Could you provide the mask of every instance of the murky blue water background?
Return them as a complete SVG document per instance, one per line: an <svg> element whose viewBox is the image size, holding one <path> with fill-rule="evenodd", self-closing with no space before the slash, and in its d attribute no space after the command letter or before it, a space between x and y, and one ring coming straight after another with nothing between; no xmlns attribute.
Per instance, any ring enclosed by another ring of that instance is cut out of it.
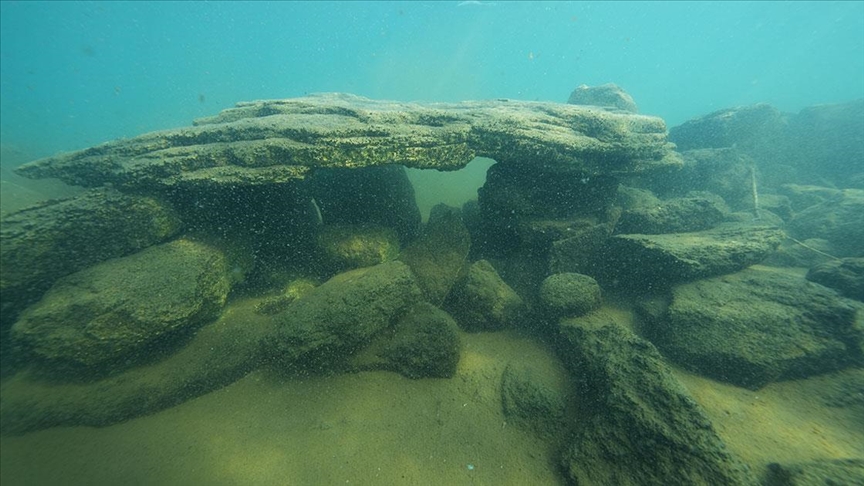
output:
<svg viewBox="0 0 864 486"><path fill-rule="evenodd" d="M764 101L790 112L811 104L847 101L864 96L864 2L640 2L628 3L504 2L125 2L4 2L0 3L0 74L0 131L2 142L38 157L159 129L189 125L195 117L213 114L242 100L296 97L310 92L345 91L376 98L440 101L491 98L563 101L578 84L618 83L633 95L643 113L662 116L672 126L719 108Z"/></svg>

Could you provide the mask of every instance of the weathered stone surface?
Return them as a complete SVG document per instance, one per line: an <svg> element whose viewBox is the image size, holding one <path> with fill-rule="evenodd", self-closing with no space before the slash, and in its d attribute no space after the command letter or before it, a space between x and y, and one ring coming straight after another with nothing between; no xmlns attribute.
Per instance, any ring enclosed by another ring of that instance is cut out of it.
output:
<svg viewBox="0 0 864 486"><path fill-rule="evenodd" d="M847 189L842 191L841 196L810 207L796 214L789 223L788 230L792 236L800 240L815 238L825 239L830 242L835 251L834 256L839 257L864 257L864 190L856 189Z"/></svg>
<svg viewBox="0 0 864 486"><path fill-rule="evenodd" d="M841 294L849 298L864 302L864 258L845 258L838 260L831 260L814 267L809 270L806 276L807 280L818 283L827 287L835 289Z"/></svg>
<svg viewBox="0 0 864 486"><path fill-rule="evenodd" d="M683 162L683 167L669 167L646 174L628 178L627 183L652 190L656 194L664 198L685 196L691 191L707 191L718 195L730 203L741 200L752 194L751 171L757 164L755 159L743 151L733 147L685 150L681 154ZM762 186L761 177L756 181ZM757 177L761 175L757 169Z"/></svg>
<svg viewBox="0 0 864 486"><path fill-rule="evenodd" d="M88 367L99 367L124 361L158 339L216 318L225 302L230 288L226 258L222 253L205 245L188 240L179 240L166 244L154 246L129 256L110 260L60 279L46 294L42 300L25 310L12 328L12 337L40 358L60 367L69 364Z"/></svg>
<svg viewBox="0 0 864 486"><path fill-rule="evenodd" d="M379 334L370 346L359 353L352 360L353 367L365 370L387 370L397 372L409 378L450 378L455 375L460 355L460 341L457 324L449 314L426 302L420 302L409 309L399 320L394 327Z"/></svg>
<svg viewBox="0 0 864 486"><path fill-rule="evenodd" d="M344 359L347 351L356 349L387 326L419 298L420 293L407 266L399 262L391 262L341 274L300 297L279 314L263 315L257 312L254 300L230 305L218 320L201 328L185 346L161 360L92 382L71 384L51 382L31 371L22 372L4 381L0 393L0 433L15 434L61 425L104 426L172 406L232 382L255 368L274 365L282 369L313 364L326 368Z"/></svg>
<svg viewBox="0 0 864 486"><path fill-rule="evenodd" d="M641 207L625 210L618 221L615 232L622 234L651 234L680 233L707 230L724 221L727 217L728 211L723 200L717 196L711 197L702 195L680 198L673 198L651 207Z"/></svg>
<svg viewBox="0 0 864 486"><path fill-rule="evenodd" d="M502 409L508 423L527 428L545 438L550 438L566 430L567 426L565 418L568 400L572 400L571 386L568 382L568 377L564 370L524 363L509 363L502 374L501 383L501 393Z"/></svg>
<svg viewBox="0 0 864 486"><path fill-rule="evenodd" d="M857 486L864 485L864 459L835 459L831 460L820 460L802 463L788 464L771 463L768 467L768 473L764 482L765 486L807 486L840 485Z"/></svg>
<svg viewBox="0 0 864 486"><path fill-rule="evenodd" d="M747 208L751 214L758 213L760 219L767 219L766 211L777 216L784 222L791 220L794 215L790 199L786 196L782 195L766 193L760 193L758 196L758 209L754 211L752 194L746 196L743 201L738 201L737 208Z"/></svg>
<svg viewBox="0 0 864 486"><path fill-rule="evenodd" d="M828 180L842 187L856 187L860 190L864 187L850 185L857 176L858 181L864 172L864 98L844 103L818 105L806 107L789 120L788 137L790 147L786 154L789 159L789 163L799 168L802 176L799 180Z"/></svg>
<svg viewBox="0 0 864 486"><path fill-rule="evenodd" d="M576 378L581 401L589 407L590 417L577 425L574 435L563 456L563 465L568 479L574 484L589 486L619 485L623 486L716 484L731 485L751 485L756 483L745 466L728 452L705 413L673 376L654 346L633 334L600 311L583 317L561 321L560 330L563 340L561 352L562 358Z"/></svg>
<svg viewBox="0 0 864 486"><path fill-rule="evenodd" d="M487 260L481 260L472 264L469 268L466 276L455 285L444 305L454 317L461 328L470 331L489 331L500 330L514 324L523 309L524 304L520 296L508 285L501 278L493 266Z"/></svg>
<svg viewBox="0 0 864 486"><path fill-rule="evenodd" d="M607 223L598 223L587 220L580 220L574 221L567 225L565 236L552 242L549 252L549 259L548 272L557 273L571 272L589 274L597 274L602 262L598 256L603 250L605 243L611 235L618 219L614 218Z"/></svg>
<svg viewBox="0 0 864 486"><path fill-rule="evenodd" d="M416 237L419 232L421 221L421 214L416 202L414 189L407 175L404 167L392 165L376 167L367 167L359 169L317 169L309 179L309 192L314 199L320 211L321 218L324 224L372 224L392 228L397 234L401 243L405 245Z"/></svg>
<svg viewBox="0 0 864 486"><path fill-rule="evenodd" d="M722 109L688 121L681 125L670 129L670 138L681 151L708 148L726 148L736 146L749 151L764 143L766 139L774 139L785 130L786 122L784 116L774 107L766 103Z"/></svg>
<svg viewBox="0 0 864 486"><path fill-rule="evenodd" d="M599 308L602 302L600 286L593 277L576 273L559 273L547 277L541 284L539 295L540 301L546 313L556 318L565 317L577 317Z"/></svg>
<svg viewBox="0 0 864 486"><path fill-rule="evenodd" d="M323 226L318 235L318 247L321 253L324 264L330 270L341 271L370 266L386 262L395 259L399 252L399 241L396 232L389 228L377 225L348 225L337 224Z"/></svg>
<svg viewBox="0 0 864 486"><path fill-rule="evenodd" d="M58 426L105 426L174 406L186 400L226 385L240 378L259 365L262 357L261 341L275 333L273 320L256 314L251 306L231 308L217 321L200 328L185 346L161 360L92 382L61 383L45 380L43 376L30 370L23 371L4 381L0 390L0 434L18 434Z"/></svg>
<svg viewBox="0 0 864 486"><path fill-rule="evenodd" d="M398 261L392 261L383 264L354 270L337 275L296 301L283 312L271 317L277 322L277 332L265 345L274 365L291 368L301 362L304 367L313 363L325 363L340 359L368 344L373 336L390 326L410 305L420 299L421 292L408 266Z"/></svg>
<svg viewBox="0 0 864 486"><path fill-rule="evenodd" d="M614 83L608 83L603 85L595 86L579 85L571 94L567 102L569 104L580 105L599 106L611 108L630 113L637 113L638 109L636 104L632 97L625 91Z"/></svg>
<svg viewBox="0 0 864 486"><path fill-rule="evenodd" d="M23 175L35 178L55 177L75 185L96 186L108 183L129 187L272 184L304 177L313 167L340 167L353 168L391 164L443 170L460 169L477 156L490 157L501 163L520 164L541 161L545 164L572 167L591 175L629 173L660 166L681 164L666 138L665 122L655 117L610 112L602 109L565 104L503 100L426 104L373 100L351 95L328 93L292 99L244 102L213 117L197 120L193 127L155 132L29 163L17 170Z"/></svg>
<svg viewBox="0 0 864 486"><path fill-rule="evenodd" d="M856 308L825 287L808 282L799 276L764 267L754 267L738 273L675 286L668 309L661 304L643 306L642 314L646 321L645 332L655 345L672 359L695 372L740 386L757 389L772 381L800 378L843 368L860 360L861 330L855 331Z"/></svg>
<svg viewBox="0 0 864 486"><path fill-rule="evenodd" d="M831 200L841 199L842 195L842 190L838 189L813 185L784 184L779 187L778 192L783 195L786 195L790 200L794 211L801 211L812 206Z"/></svg>
<svg viewBox="0 0 864 486"><path fill-rule="evenodd" d="M546 252L555 241L580 235L587 226L604 225L615 219L617 213L612 210L619 184L615 177L603 176L592 177L579 170L564 169L542 165L538 167L496 164L488 169L485 183L478 191L478 202L481 220L476 229L479 253L485 256L508 256L514 253L528 253L537 254Z"/></svg>
<svg viewBox="0 0 864 486"><path fill-rule="evenodd" d="M782 231L773 227L757 226L735 223L724 223L713 229L699 232L656 235L618 235L609 239L604 250L604 268L601 282L607 282L624 288L648 290L665 288L675 283L734 272L760 262L779 245L784 236Z"/></svg>
<svg viewBox="0 0 864 486"><path fill-rule="evenodd" d="M831 379L826 382L820 383L818 393L822 401L826 406L839 408L854 407L864 407L864 368L860 367L854 367L832 375Z"/></svg>
<svg viewBox="0 0 864 486"><path fill-rule="evenodd" d="M471 237L463 221L459 210L439 203L431 210L429 219L420 238L404 249L399 256L399 260L405 262L413 272L428 301L436 305L440 305L456 282L465 266L471 246Z"/></svg>
<svg viewBox="0 0 864 486"><path fill-rule="evenodd" d="M0 328L6 330L13 324L18 312L38 299L57 279L109 259L128 255L169 238L179 229L181 223L173 209L162 201L148 197L125 195L111 189L100 189L86 192L73 198L49 201L37 206L6 215L0 221Z"/></svg>

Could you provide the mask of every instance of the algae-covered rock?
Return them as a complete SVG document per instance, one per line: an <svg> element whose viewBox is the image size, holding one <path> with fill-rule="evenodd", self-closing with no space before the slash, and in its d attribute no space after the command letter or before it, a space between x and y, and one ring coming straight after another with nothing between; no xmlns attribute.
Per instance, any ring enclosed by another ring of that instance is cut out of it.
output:
<svg viewBox="0 0 864 486"><path fill-rule="evenodd" d="M647 290L667 288L676 283L734 272L760 262L777 247L784 237L784 233L778 228L737 223L724 223L712 229L698 232L655 235L619 235L611 237L605 245L602 277L609 284L636 290Z"/></svg>
<svg viewBox="0 0 864 486"><path fill-rule="evenodd" d="M320 363L325 363L340 359L368 344L374 336L388 327L412 304L420 298L420 290L409 268L403 262L392 261L378 265L357 269L337 275L296 301L283 312L271 316L277 322L277 332L265 345L273 363L280 367L293 367L301 361Z"/></svg>
<svg viewBox="0 0 864 486"><path fill-rule="evenodd" d="M751 485L755 483L746 467L728 451L705 413L673 376L655 347L632 333L600 311L585 316L561 321L560 330L562 338L561 357L576 378L581 401L589 406L590 417L579 422L562 458L565 474L573 484L602 486L611 485L630 486L663 485Z"/></svg>
<svg viewBox="0 0 864 486"><path fill-rule="evenodd" d="M43 374L27 369L3 381L0 396L0 431L4 434L20 434L57 426L106 426L175 406L185 401L231 383L259 366L262 358L262 341L275 333L273 320L256 314L250 306L233 307L229 305L228 310L216 321L200 328L183 347L159 360L98 379L65 383L54 380L46 380Z"/></svg>
<svg viewBox="0 0 864 486"><path fill-rule="evenodd" d="M326 225L320 231L318 237L318 244L325 266L329 269L338 271L371 266L386 262L395 259L399 252L399 240L395 231L387 227L376 225Z"/></svg>
<svg viewBox="0 0 864 486"><path fill-rule="evenodd" d="M444 311L426 302L420 302L412 307L400 318L393 328L380 333L372 344L353 359L353 366L363 370L378 369L393 371L410 378L449 378L455 375L460 355L460 341L456 322Z"/></svg>
<svg viewBox="0 0 864 486"><path fill-rule="evenodd" d="M458 282L449 295L445 306L455 318L460 327L468 331L489 331L500 330L515 323L519 317L524 304L520 296L508 285L501 278L493 266L487 260L481 260L471 265L465 277Z"/></svg>
<svg viewBox="0 0 864 486"><path fill-rule="evenodd" d="M671 199L649 207L644 206L626 210L622 213L615 230L619 234L656 234L689 232L707 230L724 221L728 212L724 202L720 197L693 196L689 197Z"/></svg>
<svg viewBox="0 0 864 486"><path fill-rule="evenodd" d="M810 207L796 214L789 223L788 228L790 235L800 240L812 238L818 238L828 240L837 253L833 256L842 257L864 257L864 190L856 189L845 189L838 197Z"/></svg>
<svg viewBox="0 0 864 486"><path fill-rule="evenodd" d="M442 303L458 278L465 265L471 246L471 238L458 209L439 204L432 208L429 219L420 238L403 250L398 258L411 267L428 301L439 306Z"/></svg>
<svg viewBox="0 0 864 486"><path fill-rule="evenodd" d="M637 113L638 109L636 104L632 97L625 91L614 83L608 83L597 86L580 85L570 94L567 103L577 105L599 106L611 108L630 113Z"/></svg>
<svg viewBox="0 0 864 486"><path fill-rule="evenodd" d="M670 129L670 138L682 152L693 149L739 147L747 150L751 150L765 144L767 140L773 140L783 133L786 126L786 120L781 112L767 103L756 104L722 109L700 117L689 120L683 124Z"/></svg>
<svg viewBox="0 0 864 486"><path fill-rule="evenodd" d="M768 465L768 472L764 482L764 486L804 486L845 485L854 486L864 485L864 459L826 459L807 462L788 464L772 463Z"/></svg>
<svg viewBox="0 0 864 486"><path fill-rule="evenodd" d="M265 298L255 306L256 310L259 314L269 315L276 314L285 310L292 303L299 298L313 290L318 286L318 283L309 278L299 278L288 283L284 289L280 294Z"/></svg>
<svg viewBox="0 0 864 486"><path fill-rule="evenodd" d="M831 200L836 200L842 197L842 190L834 188L812 185L784 184L779 187L779 192L789 198L794 210L799 212L812 206Z"/></svg>
<svg viewBox="0 0 864 486"><path fill-rule="evenodd" d="M526 363L509 363L502 374L501 383L501 392L502 410L508 422L532 430L540 436L548 439L567 431L568 426L566 422L567 403L571 396L568 376L563 370Z"/></svg>
<svg viewBox="0 0 864 486"><path fill-rule="evenodd" d="M173 209L166 203L156 198L128 195L109 189L99 189L85 192L73 198L51 201L3 216L0 220L0 320L4 329L13 324L16 313L37 300L59 278L109 259L128 255L165 240L177 232L181 223Z"/></svg>
<svg viewBox="0 0 864 486"><path fill-rule="evenodd" d="M864 302L864 258L844 258L839 260L830 260L814 267L809 270L806 276L807 280L818 283L827 287L835 289L841 294L849 298Z"/></svg>
<svg viewBox="0 0 864 486"><path fill-rule="evenodd" d="M340 274L305 294L277 315L263 315L256 310L254 302L230 304L217 321L204 326L181 348L161 359L92 382L62 383L47 380L28 369L3 381L0 396L0 430L5 434L20 433L61 425L104 426L169 407L228 384L254 369L265 365L288 369L313 362L325 371L344 359L348 351L356 350L400 316L419 298L420 292L409 269L401 262L391 262Z"/></svg>
<svg viewBox="0 0 864 486"><path fill-rule="evenodd" d="M70 364L91 367L120 362L158 339L216 318L226 300L230 287L226 259L221 252L205 245L188 240L178 240L173 242L148 248L136 254L108 261L60 279L39 302L24 311L12 329L13 338L30 350L40 359L61 365Z"/></svg>
<svg viewBox="0 0 864 486"><path fill-rule="evenodd" d="M585 314L600 307L601 303L601 290L596 280L589 276L576 273L561 273L549 276L542 283L540 289L540 300L546 312L557 318L564 317L577 317Z"/></svg>
<svg viewBox="0 0 864 486"><path fill-rule="evenodd" d="M558 103L499 100L425 104L375 100L347 94L329 93L291 99L244 102L213 117L197 120L193 127L155 132L33 162L18 168L19 174L35 178L55 177L74 185L95 186L107 183L130 187L196 187L202 185L254 185L280 183L305 177L313 167L352 168L398 164L408 167L453 170L462 168L477 156L488 157L504 163L521 164L539 163L571 166L590 175L639 172L659 166L677 165L681 162L666 139L666 124L659 118Z"/></svg>
<svg viewBox="0 0 864 486"><path fill-rule="evenodd" d="M646 334L669 357L692 371L748 388L759 388L773 381L810 376L846 367L860 359L861 330L855 331L856 308L826 288L807 281L799 276L763 267L677 286L672 290L672 299L667 310L661 307L643 308Z"/></svg>

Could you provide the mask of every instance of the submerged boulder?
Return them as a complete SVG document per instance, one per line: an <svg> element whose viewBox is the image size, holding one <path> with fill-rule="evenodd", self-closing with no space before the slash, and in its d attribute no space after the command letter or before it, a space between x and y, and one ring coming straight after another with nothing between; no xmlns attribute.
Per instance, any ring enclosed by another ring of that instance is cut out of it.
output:
<svg viewBox="0 0 864 486"><path fill-rule="evenodd" d="M0 221L0 321L0 328L5 330L13 324L17 313L40 298L45 291L60 278L108 259L126 256L167 239L179 230L181 221L171 206L157 198L123 194L115 190L105 188L88 191L71 198L51 201L6 215Z"/></svg>
<svg viewBox="0 0 864 486"><path fill-rule="evenodd" d="M105 426L176 405L186 400L226 385L240 378L250 371L263 366L274 366L282 371L317 364L320 371L333 368L349 354L366 344L378 333L385 329L419 298L420 292L408 267L397 261L342 273L306 293L276 314L261 314L253 301L231 303L217 321L204 325L179 349L163 358L94 381L61 383L27 369L3 381L0 405L0 429L5 434L16 434L61 425Z"/></svg>
<svg viewBox="0 0 864 486"><path fill-rule="evenodd" d="M493 266L487 260L481 260L472 264L469 268L466 276L456 283L447 300L445 306L455 318L460 327L468 331L496 331L512 326L520 316L523 309L524 304L520 296L505 282L501 278Z"/></svg>
<svg viewBox="0 0 864 486"><path fill-rule="evenodd" d="M395 259L399 252L399 241L396 232L387 227L376 225L325 225L318 234L318 247L321 253L324 264L328 269L339 271L371 266Z"/></svg>
<svg viewBox="0 0 864 486"><path fill-rule="evenodd" d="M506 366L501 379L501 392L502 410L508 422L531 430L543 438L551 438L567 430L566 416L569 401L573 398L569 378L563 369L541 366L537 363L511 363Z"/></svg>
<svg viewBox="0 0 864 486"><path fill-rule="evenodd" d="M402 251L398 258L409 266L417 278L418 283L423 290L427 301L440 306L458 279L465 266L471 246L471 237L463 221L460 210L441 204L432 208L428 222L425 226L420 237Z"/></svg>
<svg viewBox="0 0 864 486"><path fill-rule="evenodd" d="M841 294L849 298L864 302L864 258L844 258L837 260L831 260L813 267L808 272L806 276L807 280L818 283L825 286L836 290Z"/></svg>
<svg viewBox="0 0 864 486"><path fill-rule="evenodd" d="M562 460L565 473L572 484L634 486L680 484L755 485L748 469L728 451L705 413L672 374L655 347L615 322L613 318L600 311L578 318L562 320L559 325L562 338L561 357L576 378L581 402L587 404L589 416L576 425L574 433L564 451Z"/></svg>
<svg viewBox="0 0 864 486"><path fill-rule="evenodd" d="M276 323L276 332L264 344L273 365L283 369L292 369L297 366L305 367L337 361L369 344L374 336L390 326L395 319L403 314L420 296L420 290L409 268L403 262L392 261L382 264L358 269L339 274L295 301L282 312L271 316Z"/></svg>
<svg viewBox="0 0 864 486"><path fill-rule="evenodd" d="M60 279L39 302L24 311L12 329L12 337L39 358L58 365L94 367L121 362L163 337L197 326L216 318L225 303L230 286L226 258L221 252L203 244L188 240L177 241L151 247L133 255L108 261Z"/></svg>
<svg viewBox="0 0 864 486"><path fill-rule="evenodd" d="M735 223L725 223L707 231L654 235L635 234L615 236L609 239L604 250L604 266L601 278L613 286L636 290L655 290L669 287L675 283L735 272L760 262L779 245L785 235L782 231L774 227Z"/></svg>
<svg viewBox="0 0 864 486"><path fill-rule="evenodd" d="M626 210L622 213L617 225L615 231L622 234L651 234L680 233L707 230L726 220L728 210L723 200L717 196L711 197L707 195L693 195L688 197L670 199L651 206L644 206Z"/></svg>
<svg viewBox="0 0 864 486"><path fill-rule="evenodd" d="M749 152L765 144L767 140L776 140L786 127L786 118L775 108L766 102L756 104L722 109L688 121L683 124L670 129L670 138L677 146L679 150L684 151L695 149L739 147Z"/></svg>
<svg viewBox="0 0 864 486"><path fill-rule="evenodd" d="M421 302L411 307L398 321L393 327L380 333L369 347L359 353L352 361L353 367L366 370L379 369L397 372L409 378L450 378L455 375L460 356L460 341L457 324L446 312L426 302Z"/></svg>
<svg viewBox="0 0 864 486"><path fill-rule="evenodd" d="M864 189L845 189L837 197L807 208L795 215L788 225L788 229L791 235L800 240L815 238L825 239L830 242L835 251L834 257L864 257Z"/></svg>
<svg viewBox="0 0 864 486"><path fill-rule="evenodd" d="M855 329L856 307L830 290L783 271L763 267L748 269L738 273L675 286L668 307L655 301L642 307L646 336L671 359L695 372L744 387L757 389L773 381L805 377L840 369L860 361L862 331Z"/></svg>
<svg viewBox="0 0 864 486"><path fill-rule="evenodd" d="M568 104L580 105L599 106L611 108L630 113L637 113L638 109L636 104L632 97L627 92L617 85L613 83L608 83L597 86L593 86L581 85L574 89L567 101Z"/></svg>
<svg viewBox="0 0 864 486"><path fill-rule="evenodd" d="M593 277L576 273L560 273L549 276L542 282L539 293L540 301L545 311L556 318L565 317L577 317L599 308L602 302L600 286Z"/></svg>

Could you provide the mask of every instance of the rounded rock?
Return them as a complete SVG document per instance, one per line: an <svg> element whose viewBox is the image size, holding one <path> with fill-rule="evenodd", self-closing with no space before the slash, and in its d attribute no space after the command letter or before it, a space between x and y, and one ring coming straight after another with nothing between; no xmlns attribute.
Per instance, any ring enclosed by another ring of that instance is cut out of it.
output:
<svg viewBox="0 0 864 486"><path fill-rule="evenodd" d="M559 273L547 277L543 282L540 289L540 300L547 313L557 317L575 317L583 315L600 307L601 303L601 288L595 279L586 275L575 273Z"/></svg>

